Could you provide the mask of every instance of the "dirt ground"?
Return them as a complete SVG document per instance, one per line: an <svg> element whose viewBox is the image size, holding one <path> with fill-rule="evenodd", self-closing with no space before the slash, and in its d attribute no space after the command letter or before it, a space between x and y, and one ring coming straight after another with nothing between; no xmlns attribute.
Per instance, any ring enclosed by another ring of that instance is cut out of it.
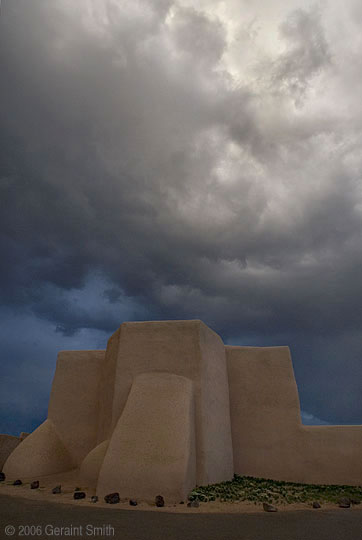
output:
<svg viewBox="0 0 362 540"><path fill-rule="evenodd" d="M256 504L249 502L224 502L214 501L200 504L199 508L188 508L186 499L183 504L168 504L166 499L164 508L157 508L155 504L137 500L138 505L134 507L129 505L128 499L114 505L110 505L101 500L96 503L90 501L91 496L95 494L94 490L90 490L79 481L79 470L74 470L69 472L38 478L22 478L23 485L18 486L8 485L15 479L8 479L0 483L0 495L24 498L35 501L43 501L69 504L83 507L87 506L105 508L115 507L132 511L151 511L173 513L199 514L203 513L224 514L244 514L265 513L261 504ZM283 512L309 510L314 513L321 511L312 508L310 504L297 503L285 505L277 505L278 511ZM86 493L86 499L74 500L73 494L76 486ZM323 503L322 510L334 510L338 507L334 504ZM40 484L39 489L30 490L30 483L34 480L39 480ZM61 484L61 494L52 494L52 488ZM362 511L362 505L351 508L352 511Z"/></svg>

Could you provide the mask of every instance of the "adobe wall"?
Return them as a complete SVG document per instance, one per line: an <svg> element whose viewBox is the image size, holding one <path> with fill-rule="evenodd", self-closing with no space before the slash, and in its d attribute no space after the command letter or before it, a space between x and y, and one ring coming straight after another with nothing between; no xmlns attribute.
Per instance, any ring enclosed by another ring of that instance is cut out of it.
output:
<svg viewBox="0 0 362 540"><path fill-rule="evenodd" d="M300 444L302 451L299 465L298 476L301 482L319 483L323 484L362 485L362 426L342 426L337 425L333 426L302 426Z"/></svg>
<svg viewBox="0 0 362 540"><path fill-rule="evenodd" d="M307 483L342 484L362 485L362 426L302 426L298 394L289 347L225 347L220 337L199 320L124 323L109 339L106 351L63 351L59 353L51 393L47 420L18 445L19 438L0 437L0 456L8 456L10 442L15 447L2 467L8 478L48 475L79 467L83 485L94 488L100 496L115 490L123 496L151 500L160 492L171 502L183 501L194 486L230 480L234 472L244 475Z"/></svg>
<svg viewBox="0 0 362 540"><path fill-rule="evenodd" d="M18 445L21 442L19 437L14 436L5 434L0 434L0 472L8 457Z"/></svg>
<svg viewBox="0 0 362 540"><path fill-rule="evenodd" d="M28 476L36 475L43 476L68 470L80 466L84 458L96 444L97 436L99 409L99 381L106 351L62 351L58 353L57 362L49 403L47 420L23 440L21 444L13 451L4 465L3 469L6 475L11 477Z"/></svg>
<svg viewBox="0 0 362 540"><path fill-rule="evenodd" d="M152 372L138 375L133 382L130 393L123 411L115 427L101 467L97 487L97 494L101 497L111 492L118 492L121 498L133 497L153 501L157 490L167 500L183 500L196 484L196 460L194 390L192 381L184 377L168 373L156 373Z"/></svg>
<svg viewBox="0 0 362 540"><path fill-rule="evenodd" d="M69 452L75 466L79 466L87 454L93 449L97 442L99 410L99 383L104 365L105 351L61 351L58 355L56 369L49 401L48 418L54 425L58 435Z"/></svg>
<svg viewBox="0 0 362 540"><path fill-rule="evenodd" d="M18 479L16 478L40 477L67 471L75 468L75 464L72 460L69 452L60 438L52 421L47 419L32 433L21 442L10 455L3 466L3 470L7 478Z"/></svg>
<svg viewBox="0 0 362 540"><path fill-rule="evenodd" d="M299 398L289 348L285 347L236 347L226 346L226 351L229 379L231 419L235 470L237 474L306 483L339 484L362 485L362 426L305 426L301 424Z"/></svg>
<svg viewBox="0 0 362 540"><path fill-rule="evenodd" d="M110 433L112 433L125 406L133 382L136 376L148 372L165 372L185 377L194 382L196 439L196 483L200 485L217 482L232 478L234 470L233 465L230 418L228 378L224 345L220 337L200 321L172 321L123 323L111 340L107 350L112 351L108 360L111 365L116 365ZM112 361L111 354L117 359ZM118 348L113 343L118 343Z"/></svg>
<svg viewBox="0 0 362 540"><path fill-rule="evenodd" d="M110 337L106 351L62 351L59 355L49 403L48 419L23 441L21 450L13 452L3 467L9 477L33 474L40 476L80 466L81 478L101 495L113 489L124 495L154 498L162 488L169 501L185 500L189 491L197 484L215 483L231 479L234 473L230 416L230 404L225 349L221 338L199 320L125 323Z"/></svg>
<svg viewBox="0 0 362 540"><path fill-rule="evenodd" d="M294 479L296 455L299 451L298 429L301 425L299 399L288 347L237 347L225 346L226 351L229 380L230 404L234 459L234 467L237 474L289 480Z"/></svg>

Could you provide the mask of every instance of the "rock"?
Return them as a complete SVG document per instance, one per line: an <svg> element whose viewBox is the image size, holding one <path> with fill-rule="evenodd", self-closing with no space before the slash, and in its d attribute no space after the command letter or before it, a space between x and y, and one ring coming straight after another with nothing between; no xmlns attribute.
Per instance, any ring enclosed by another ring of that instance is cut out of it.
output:
<svg viewBox="0 0 362 540"><path fill-rule="evenodd" d="M350 503L354 505L358 505L361 504L361 500L354 498L350 498Z"/></svg>
<svg viewBox="0 0 362 540"><path fill-rule="evenodd" d="M312 507L316 509L321 508L321 506L319 502L315 501L312 503Z"/></svg>
<svg viewBox="0 0 362 540"><path fill-rule="evenodd" d="M97 503L98 501L98 496L95 495L91 497L91 502L93 503Z"/></svg>
<svg viewBox="0 0 362 540"><path fill-rule="evenodd" d="M180 501L179 505L180 504L184 504L184 501Z"/></svg>
<svg viewBox="0 0 362 540"><path fill-rule="evenodd" d="M4 473L2 472L0 472L0 482L5 481L6 477Z"/></svg>
<svg viewBox="0 0 362 540"><path fill-rule="evenodd" d="M129 501L129 505L132 506L137 506L138 503L137 502L135 499L130 499Z"/></svg>
<svg viewBox="0 0 362 540"><path fill-rule="evenodd" d="M155 503L157 507L164 507L164 499L161 495L157 495L155 499Z"/></svg>
<svg viewBox="0 0 362 540"><path fill-rule="evenodd" d="M39 482L38 480L36 481L31 482L30 488L33 489L38 489L39 487Z"/></svg>
<svg viewBox="0 0 362 540"><path fill-rule="evenodd" d="M268 503L265 503L264 501L263 506L264 511L269 512L277 512L277 508L273 505Z"/></svg>
<svg viewBox="0 0 362 540"><path fill-rule="evenodd" d="M73 498L76 500L80 499L84 499L86 497L86 493L82 491L75 491L73 495Z"/></svg>
<svg viewBox="0 0 362 540"><path fill-rule="evenodd" d="M52 493L55 494L60 494L61 492L61 485L58 485L52 489Z"/></svg>
<svg viewBox="0 0 362 540"><path fill-rule="evenodd" d="M196 508L200 507L199 506L199 502L196 498L195 500L188 502L187 507Z"/></svg>
<svg viewBox="0 0 362 540"><path fill-rule="evenodd" d="M116 504L120 502L120 500L119 493L117 492L106 495L104 498L105 502L111 504Z"/></svg>
<svg viewBox="0 0 362 540"><path fill-rule="evenodd" d="M342 498L338 500L338 504L340 508L350 508L351 502L350 504L350 499L346 497L342 497Z"/></svg>
<svg viewBox="0 0 362 540"><path fill-rule="evenodd" d="M22 485L22 481L19 479L18 479L14 481L13 484L14 486L21 485Z"/></svg>

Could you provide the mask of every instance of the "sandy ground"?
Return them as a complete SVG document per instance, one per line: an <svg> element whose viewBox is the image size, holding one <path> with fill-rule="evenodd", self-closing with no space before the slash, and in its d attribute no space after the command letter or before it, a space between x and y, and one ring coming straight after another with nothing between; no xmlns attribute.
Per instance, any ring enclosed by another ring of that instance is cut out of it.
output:
<svg viewBox="0 0 362 540"><path fill-rule="evenodd" d="M13 497L20 497L35 501L43 501L70 504L83 507L85 506L126 509L132 511L152 511L172 513L185 513L189 514L212 513L231 514L240 513L244 514L255 513L265 513L261 504L255 504L248 502L236 502L230 503L214 501L206 503L200 503L199 508L188 508L185 500L183 504L168 504L166 499L164 508L158 508L153 504L138 500L138 505L135 507L129 505L129 499L125 500L113 505L108 504L101 500L96 503L90 501L91 496L95 494L94 490L90 490L79 481L79 470L75 470L64 473L38 478L22 478L23 485L15 486L11 485L14 479L7 478L5 481L0 483L0 495L5 495ZM314 513L323 510L334 510L338 507L334 504L323 504L321 509L313 509L310 504L295 503L297 504L277 505L278 511L288 511L309 510ZM86 493L86 498L79 500L73 500L74 487L78 487ZM30 490L30 483L34 480L39 480L40 484L39 489ZM62 488L61 494L52 494L52 488L60 484ZM349 509L349 511L362 511L362 504Z"/></svg>

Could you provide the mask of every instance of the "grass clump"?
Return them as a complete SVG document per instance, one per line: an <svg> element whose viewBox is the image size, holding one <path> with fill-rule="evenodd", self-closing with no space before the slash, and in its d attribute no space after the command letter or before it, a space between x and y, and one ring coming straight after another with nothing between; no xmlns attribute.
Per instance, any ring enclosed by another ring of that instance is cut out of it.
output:
<svg viewBox="0 0 362 540"><path fill-rule="evenodd" d="M265 502L273 504L311 503L315 501L322 503L337 503L340 498L345 497L358 501L362 501L362 486L334 485L325 485L305 484L281 481L277 481L269 479L246 476L240 476L235 474L233 480L217 484L213 484L206 486L198 486L190 492L189 499L191 501L196 499L202 502L217 501L224 502L231 502L248 501L256 504Z"/></svg>

